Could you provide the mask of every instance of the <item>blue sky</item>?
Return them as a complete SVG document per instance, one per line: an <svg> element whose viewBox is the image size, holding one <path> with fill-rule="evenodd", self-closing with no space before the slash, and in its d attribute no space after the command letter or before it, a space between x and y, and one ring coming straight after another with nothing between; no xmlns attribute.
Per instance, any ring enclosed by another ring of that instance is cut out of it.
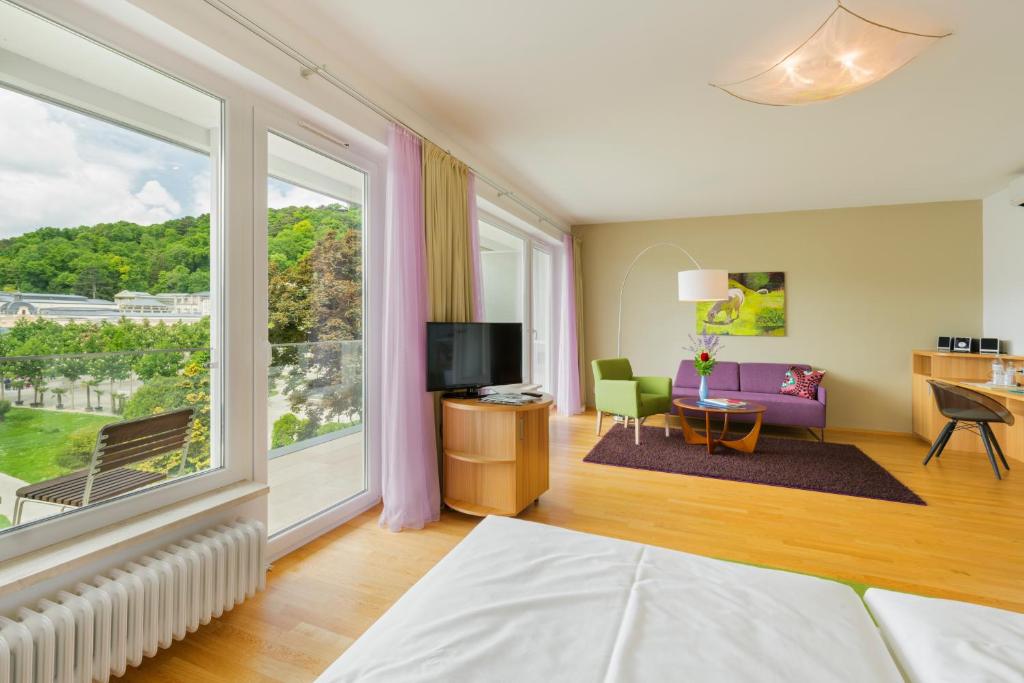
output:
<svg viewBox="0 0 1024 683"><path fill-rule="evenodd" d="M0 238L22 234L45 226L66 227L124 220L146 225L209 211L211 169L209 158L203 154L0 87ZM268 204L273 208L291 205L320 206L337 200L273 179L268 182Z"/></svg>

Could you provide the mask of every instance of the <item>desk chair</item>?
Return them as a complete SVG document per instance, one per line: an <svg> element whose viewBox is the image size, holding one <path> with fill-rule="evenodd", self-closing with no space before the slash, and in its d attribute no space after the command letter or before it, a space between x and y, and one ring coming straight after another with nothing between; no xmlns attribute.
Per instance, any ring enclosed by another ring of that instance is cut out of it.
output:
<svg viewBox="0 0 1024 683"><path fill-rule="evenodd" d="M981 438L996 478L1001 480L1001 473L995 457L996 453L1004 466L1009 471L1009 466L1001 448L989 424L995 422L1012 425L1015 418L1000 403L981 393L955 385L936 380L928 380L933 392L939 412L950 420L939 434L922 464L926 466L932 457L939 457L955 430L963 430L976 431Z"/></svg>

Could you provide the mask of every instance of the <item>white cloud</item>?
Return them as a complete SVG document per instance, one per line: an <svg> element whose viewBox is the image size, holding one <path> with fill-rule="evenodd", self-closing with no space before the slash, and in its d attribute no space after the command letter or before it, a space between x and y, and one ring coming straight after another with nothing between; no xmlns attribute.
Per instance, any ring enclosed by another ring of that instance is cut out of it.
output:
<svg viewBox="0 0 1024 683"><path fill-rule="evenodd" d="M297 186L286 183L282 181L272 180L268 185L267 203L269 208L275 209L293 206L304 206L317 207L330 204L341 203L338 199Z"/></svg>
<svg viewBox="0 0 1024 683"><path fill-rule="evenodd" d="M143 186L141 190L133 195L137 199L145 205L149 211L165 211L169 214L168 219L181 212L181 206L159 182L155 180L148 180Z"/></svg>
<svg viewBox="0 0 1024 683"><path fill-rule="evenodd" d="M161 222L182 215L182 203L156 178L166 176L162 151L170 145L40 102L32 98L0 88L0 237L16 235L45 226L66 227L124 220L146 225Z"/></svg>
<svg viewBox="0 0 1024 683"><path fill-rule="evenodd" d="M211 175L209 171L205 171L193 177L191 184L193 203L192 215L199 215L210 212L211 202Z"/></svg>

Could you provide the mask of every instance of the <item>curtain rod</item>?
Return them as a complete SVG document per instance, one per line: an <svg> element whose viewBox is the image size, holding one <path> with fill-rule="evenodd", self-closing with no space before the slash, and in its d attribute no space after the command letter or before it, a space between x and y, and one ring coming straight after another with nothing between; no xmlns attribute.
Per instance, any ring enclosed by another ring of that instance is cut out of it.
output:
<svg viewBox="0 0 1024 683"><path fill-rule="evenodd" d="M320 65L222 0L204 0L207 4L300 64L300 75L305 78L315 74L353 98L358 102L386 120L403 127L423 141L434 143L424 134L414 128L332 72L324 65ZM541 222L559 229L559 223L488 176L469 165L469 168L477 178L497 191L499 198L507 198L532 214Z"/></svg>

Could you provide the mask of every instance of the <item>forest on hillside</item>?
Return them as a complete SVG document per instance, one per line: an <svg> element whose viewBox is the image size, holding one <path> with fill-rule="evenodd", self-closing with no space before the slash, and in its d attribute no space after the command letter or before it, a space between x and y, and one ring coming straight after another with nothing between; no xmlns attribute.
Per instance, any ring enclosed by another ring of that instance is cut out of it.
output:
<svg viewBox="0 0 1024 683"><path fill-rule="evenodd" d="M0 289L7 291L76 294L109 300L120 290L156 292L197 292L210 290L210 216L205 214L196 217L184 217L153 225L143 226L125 221L67 228L43 227L15 237L0 239ZM294 266L329 234L336 240L361 226L360 207L334 204L320 207L291 207L268 210L269 258L280 272Z"/></svg>

